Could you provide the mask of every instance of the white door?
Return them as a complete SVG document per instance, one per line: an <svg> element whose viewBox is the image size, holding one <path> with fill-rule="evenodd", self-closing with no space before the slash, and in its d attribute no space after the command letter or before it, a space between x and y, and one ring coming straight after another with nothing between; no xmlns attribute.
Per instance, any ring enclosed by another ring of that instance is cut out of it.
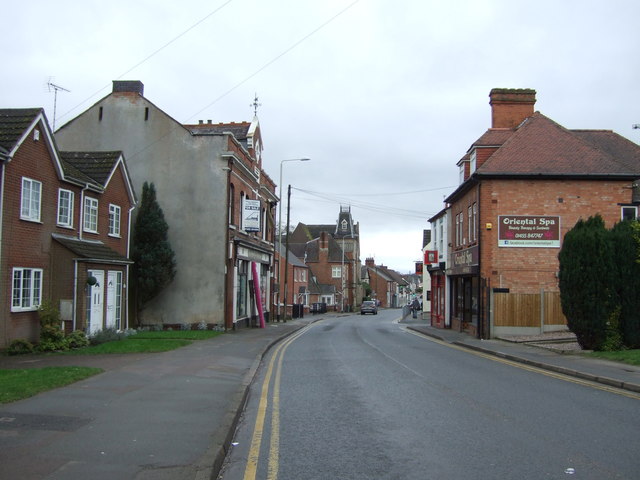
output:
<svg viewBox="0 0 640 480"><path fill-rule="evenodd" d="M89 292L90 298L88 323L89 329L89 335L92 335L103 329L103 312L104 304L103 300L104 284L104 271L100 270L89 270L88 275L94 277L97 281L94 285L89 287Z"/></svg>
<svg viewBox="0 0 640 480"><path fill-rule="evenodd" d="M117 281L116 274L119 272L111 271L107 271L106 302L106 328L118 329L118 326L116 320L116 289Z"/></svg>

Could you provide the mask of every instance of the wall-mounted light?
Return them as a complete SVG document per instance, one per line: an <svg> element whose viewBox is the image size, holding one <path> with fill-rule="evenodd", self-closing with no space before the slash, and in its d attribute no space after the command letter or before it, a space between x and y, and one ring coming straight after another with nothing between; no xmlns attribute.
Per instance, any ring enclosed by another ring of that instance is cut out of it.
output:
<svg viewBox="0 0 640 480"><path fill-rule="evenodd" d="M486 223L485 226L486 230L492 230L493 226L492 227L492 223Z"/></svg>
<svg viewBox="0 0 640 480"><path fill-rule="evenodd" d="M87 284L92 287L98 287L100 286L98 281L97 278L93 276L89 276L87 279Z"/></svg>

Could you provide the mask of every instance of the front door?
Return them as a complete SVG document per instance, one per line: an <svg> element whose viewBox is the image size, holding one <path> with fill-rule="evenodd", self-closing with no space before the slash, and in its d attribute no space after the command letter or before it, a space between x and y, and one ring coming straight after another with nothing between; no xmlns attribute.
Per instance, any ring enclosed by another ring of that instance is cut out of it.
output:
<svg viewBox="0 0 640 480"><path fill-rule="evenodd" d="M116 302L117 272L115 271L107 271L107 283L106 290L107 294L106 301L106 328L118 329L119 325L117 325L116 316Z"/></svg>
<svg viewBox="0 0 640 480"><path fill-rule="evenodd" d="M95 278L98 281L92 286L88 286L89 299L88 318L88 331L89 335L92 335L103 329L104 303L103 299L104 295L104 271L100 270L89 270L88 275Z"/></svg>

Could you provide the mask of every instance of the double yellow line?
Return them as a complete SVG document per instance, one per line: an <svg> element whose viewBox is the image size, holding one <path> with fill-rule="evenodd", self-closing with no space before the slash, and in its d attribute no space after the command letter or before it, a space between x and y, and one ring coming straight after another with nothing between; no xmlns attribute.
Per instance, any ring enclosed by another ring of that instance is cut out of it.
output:
<svg viewBox="0 0 640 480"><path fill-rule="evenodd" d="M244 480L255 480L259 461L265 422L269 400L269 392L275 364L275 378L273 384L271 415L271 432L269 446L269 456L267 480L277 480L279 465L279 434L280 430L279 403L280 384L283 358L289 345L311 328L313 324L310 324L293 334L276 348L272 356L263 382L251 444L244 476Z"/></svg>

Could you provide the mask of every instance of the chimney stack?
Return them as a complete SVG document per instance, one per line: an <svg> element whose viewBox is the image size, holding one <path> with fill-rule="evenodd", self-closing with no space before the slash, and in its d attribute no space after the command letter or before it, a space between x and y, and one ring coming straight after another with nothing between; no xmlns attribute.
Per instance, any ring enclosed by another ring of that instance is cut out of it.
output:
<svg viewBox="0 0 640 480"><path fill-rule="evenodd" d="M114 80L112 93L136 93L143 97L144 91L144 84L140 81L130 81Z"/></svg>
<svg viewBox="0 0 640 480"><path fill-rule="evenodd" d="M367 259L366 257L365 264L366 266L373 267L375 266L375 259L372 257L368 257Z"/></svg>
<svg viewBox="0 0 640 480"><path fill-rule="evenodd" d="M327 232L323 231L322 231L320 235L319 248L322 250L327 250L329 246L329 240Z"/></svg>
<svg viewBox="0 0 640 480"><path fill-rule="evenodd" d="M491 128L514 128L521 124L525 119L534 113L534 107L536 100L536 91L532 89L515 89L493 88L490 93L490 104L492 108L492 121Z"/></svg>

